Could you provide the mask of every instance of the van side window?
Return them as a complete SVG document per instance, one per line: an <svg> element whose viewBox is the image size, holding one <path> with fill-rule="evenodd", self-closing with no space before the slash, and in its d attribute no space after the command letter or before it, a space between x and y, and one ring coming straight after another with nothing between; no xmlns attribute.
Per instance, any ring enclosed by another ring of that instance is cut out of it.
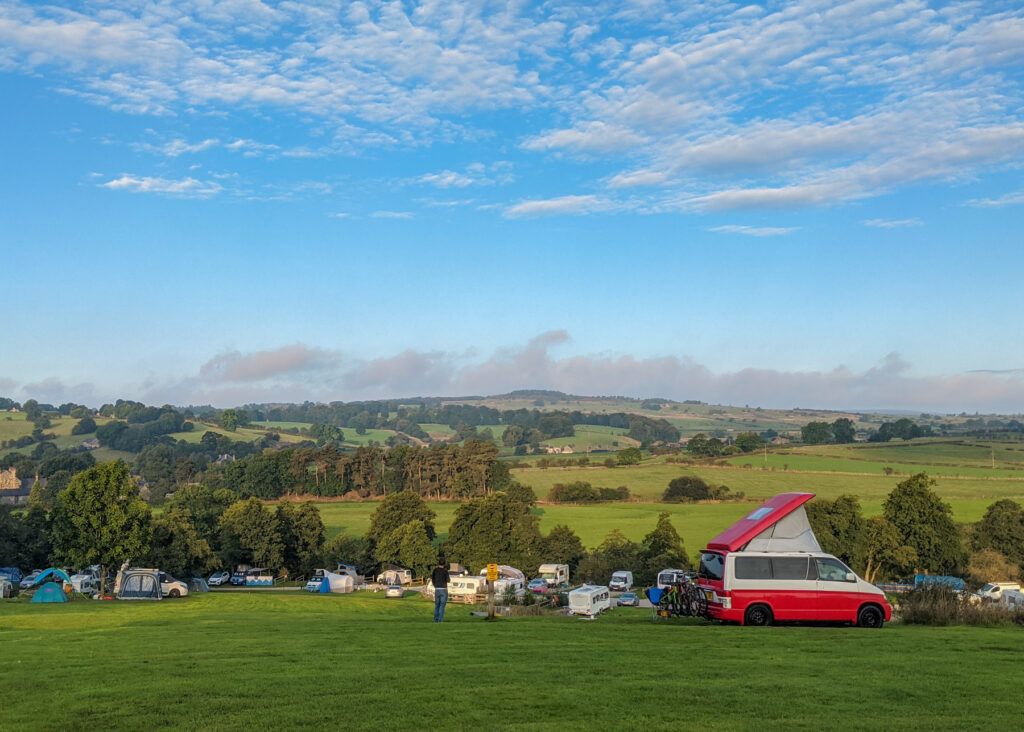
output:
<svg viewBox="0 0 1024 732"><path fill-rule="evenodd" d="M816 562L819 578L824 581L846 581L846 575L849 570L838 560L826 558L816 558Z"/></svg>
<svg viewBox="0 0 1024 732"><path fill-rule="evenodd" d="M759 580L772 578L771 567L771 559L768 557L737 557L735 560L735 577L738 579L746 579Z"/></svg>
<svg viewBox="0 0 1024 732"><path fill-rule="evenodd" d="M773 578L783 580L805 580L807 577L808 561L808 557L773 557L771 560Z"/></svg>

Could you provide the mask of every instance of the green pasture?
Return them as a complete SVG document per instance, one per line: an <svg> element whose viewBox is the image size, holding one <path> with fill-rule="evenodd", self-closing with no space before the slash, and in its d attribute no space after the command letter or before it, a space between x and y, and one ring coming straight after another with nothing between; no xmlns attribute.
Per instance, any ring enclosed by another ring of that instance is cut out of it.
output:
<svg viewBox="0 0 1024 732"><path fill-rule="evenodd" d="M78 446L85 440L95 436L94 434L72 435L70 430L81 420L67 416L50 415L51 427L45 429L43 433L53 433L57 438L51 441L57 448L62 450ZM30 435L34 429L34 425L26 420L23 412L17 413L0 413L0 441L15 439ZM36 448L36 443L23 448L4 450L0 450L0 456L11 452L30 453ZM98 426L112 421L108 418L94 417Z"/></svg>
<svg viewBox="0 0 1024 732"><path fill-rule="evenodd" d="M615 451L631 447L638 447L641 442L625 436L626 430L606 427L583 425L576 425L574 436L548 439L543 441L541 445L561 448L569 444L573 449L575 453L586 453L593 450Z"/></svg>
<svg viewBox="0 0 1024 732"><path fill-rule="evenodd" d="M311 426L311 423L305 422L283 421L262 421L251 424L257 424L271 430L284 429L289 429L293 428L298 429L306 429Z"/></svg>
<svg viewBox="0 0 1024 732"><path fill-rule="evenodd" d="M748 498L763 499L782 492L793 491L811 492L826 498L834 498L843 494L854 494L865 500L883 500L898 482L910 475L861 475L837 473L819 473L701 465L691 466L655 461L646 461L640 465L606 468L600 465L581 468L515 468L512 473L517 482L532 486L540 499L546 497L554 484L583 480L597 487L615 488L625 484L633 495L645 500L658 500L672 479L684 475L697 475L710 484L728 486L732 492L743 491ZM1019 478L951 477L938 477L936 491L945 499L975 499L1024 498L1024 481ZM932 466L922 466L931 475Z"/></svg>
<svg viewBox="0 0 1024 732"><path fill-rule="evenodd" d="M986 477L1006 477L1024 479L1024 464L1016 467L967 467L956 465L927 462L898 462L888 461L872 462L866 459L848 458L790 451L786 452L770 452L766 455L755 453L728 458L725 462L736 467L749 466L755 468L767 467L782 470L884 474L887 468L897 473L909 475L923 471L935 476Z"/></svg>
<svg viewBox="0 0 1024 732"><path fill-rule="evenodd" d="M787 453L811 454L834 457L839 459L898 464L913 463L949 467L967 467L1024 470L1024 440L985 440L924 438L910 441L895 441L884 443L859 443L851 444L810 446L780 451Z"/></svg>
<svg viewBox="0 0 1024 732"><path fill-rule="evenodd" d="M593 622L558 616L485 619L471 617L466 606L449 604L444 624L431 623L432 605L414 594L396 601L372 593L320 596L298 591L215 592L159 602L103 602L80 600L61 605L33 605L24 600L0 601L0 644L3 648L4 729L287 729L301 727L359 729L697 729L720 730L885 728L951 730L985 727L1013 729L1020 726L1019 670L1024 644L1022 628L917 627L892 624L880 630L834 627L743 628L681 618L653 623L648 609L617 608Z"/></svg>
<svg viewBox="0 0 1024 732"><path fill-rule="evenodd" d="M446 439L455 434L455 430L448 425L435 423L424 423L419 426L433 439L438 440ZM500 433L494 436L500 440Z"/></svg>

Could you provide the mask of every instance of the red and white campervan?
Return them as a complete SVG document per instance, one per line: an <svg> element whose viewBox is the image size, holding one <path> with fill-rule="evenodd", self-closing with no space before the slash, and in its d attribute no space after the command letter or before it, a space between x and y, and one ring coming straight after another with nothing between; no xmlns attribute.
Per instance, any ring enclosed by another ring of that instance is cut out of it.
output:
<svg viewBox="0 0 1024 732"><path fill-rule="evenodd" d="M707 598L709 615L716 619L741 622L745 625L766 625L776 621L815 621L848 622L862 626L878 628L891 619L891 609L882 591L859 577L836 557L823 552L810 526L803 505L815 495L807 493L784 493L776 496L727 529L709 543L701 558L698 581Z"/></svg>

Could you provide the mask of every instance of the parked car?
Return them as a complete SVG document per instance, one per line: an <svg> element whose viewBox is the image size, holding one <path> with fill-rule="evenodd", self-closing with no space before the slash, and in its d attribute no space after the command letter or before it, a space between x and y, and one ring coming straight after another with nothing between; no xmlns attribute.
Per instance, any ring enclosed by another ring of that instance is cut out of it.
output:
<svg viewBox="0 0 1024 732"><path fill-rule="evenodd" d="M402 598L404 595L404 588L400 585L394 584L387 587L385 593L385 598Z"/></svg>
<svg viewBox="0 0 1024 732"><path fill-rule="evenodd" d="M618 597L618 605L623 606L629 606L638 607L640 601L638 595L633 592L626 592Z"/></svg>
<svg viewBox="0 0 1024 732"><path fill-rule="evenodd" d="M27 590L31 588L37 578L42 572L42 570L36 569L23 578L19 584L20 590Z"/></svg>
<svg viewBox="0 0 1024 732"><path fill-rule="evenodd" d="M161 585L161 591L163 596L173 598L187 596L189 592L186 583L179 581L168 574L164 572L160 572L159 577Z"/></svg>
<svg viewBox="0 0 1024 732"><path fill-rule="evenodd" d="M545 578L537 578L530 581L527 586L527 589L535 593L546 594L550 591L550 586Z"/></svg>
<svg viewBox="0 0 1024 732"><path fill-rule="evenodd" d="M227 571L221 571L211 574L208 580L208 585L213 586L222 586L230 581L231 574Z"/></svg>

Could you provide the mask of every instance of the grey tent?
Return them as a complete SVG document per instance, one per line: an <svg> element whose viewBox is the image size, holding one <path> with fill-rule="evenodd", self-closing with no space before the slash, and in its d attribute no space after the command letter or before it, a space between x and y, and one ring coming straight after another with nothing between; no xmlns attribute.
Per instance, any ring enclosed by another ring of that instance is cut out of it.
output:
<svg viewBox="0 0 1024 732"><path fill-rule="evenodd" d="M162 600L162 594L158 571L153 570L130 570L119 571L117 581L117 600Z"/></svg>
<svg viewBox="0 0 1024 732"><path fill-rule="evenodd" d="M188 582L188 587L189 593L202 592L210 592L210 589L205 579L201 577L193 577Z"/></svg>

